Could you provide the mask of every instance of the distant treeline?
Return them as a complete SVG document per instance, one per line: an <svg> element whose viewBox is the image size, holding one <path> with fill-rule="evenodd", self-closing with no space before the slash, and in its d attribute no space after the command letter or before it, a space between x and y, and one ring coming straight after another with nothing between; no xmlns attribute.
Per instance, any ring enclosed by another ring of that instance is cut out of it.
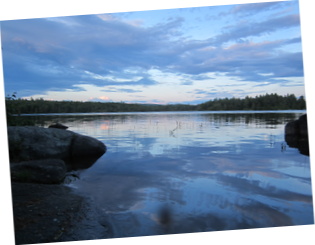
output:
<svg viewBox="0 0 315 245"><path fill-rule="evenodd" d="M301 110L306 109L306 103L304 97L302 96L298 98L293 94L282 96L275 93L267 94L254 97L248 97L248 96L243 99L238 98L234 98L216 99L197 105L197 110Z"/></svg>
<svg viewBox="0 0 315 245"><path fill-rule="evenodd" d="M273 94L264 95L253 97L247 97L242 99L238 98L233 98L215 99L198 105L176 104L165 105L147 104L132 104L120 102L90 102L68 101L51 101L40 99L33 99L29 100L18 98L14 95L6 97L6 103L7 115L31 114L38 113L77 113L100 112L139 112L162 111L202 111L233 110L279 110L302 109L306 109L306 104L303 96L298 98L293 94L284 96Z"/></svg>

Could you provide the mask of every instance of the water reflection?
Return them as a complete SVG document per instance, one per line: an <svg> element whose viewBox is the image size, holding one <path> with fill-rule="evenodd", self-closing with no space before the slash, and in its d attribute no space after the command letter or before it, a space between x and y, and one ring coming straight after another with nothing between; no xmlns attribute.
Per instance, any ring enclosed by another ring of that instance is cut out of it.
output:
<svg viewBox="0 0 315 245"><path fill-rule="evenodd" d="M125 237L149 235L252 228L312 224L314 222L309 157L301 155L298 150L287 146L284 137L284 124L297 118L303 113L190 113L138 113L106 115L59 117L59 122L69 126L70 130L95 137L103 141L107 146L107 152L92 167L80 172L81 179L71 184L82 192L91 196L101 211L99 214L111 224L114 237ZM41 116L39 124L49 125L53 119Z"/></svg>

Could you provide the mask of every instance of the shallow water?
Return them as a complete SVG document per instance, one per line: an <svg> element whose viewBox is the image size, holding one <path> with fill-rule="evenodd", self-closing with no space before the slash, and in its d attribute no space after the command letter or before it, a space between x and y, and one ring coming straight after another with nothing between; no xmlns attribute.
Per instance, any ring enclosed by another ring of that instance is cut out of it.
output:
<svg viewBox="0 0 315 245"><path fill-rule="evenodd" d="M97 207L99 219L110 223L114 237L124 237L209 231L314 224L309 157L299 153L298 149L288 147L284 139L284 126L287 122L298 118L304 112L245 112L169 112L165 113L127 113L39 116L40 124L46 126L56 120L68 126L70 130L97 138L106 144L107 152L90 168L76 171L81 178L69 184L91 198Z"/></svg>

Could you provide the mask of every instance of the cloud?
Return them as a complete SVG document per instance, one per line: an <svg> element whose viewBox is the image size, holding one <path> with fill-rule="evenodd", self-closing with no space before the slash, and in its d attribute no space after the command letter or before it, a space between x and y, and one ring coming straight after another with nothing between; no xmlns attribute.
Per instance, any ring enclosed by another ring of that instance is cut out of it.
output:
<svg viewBox="0 0 315 245"><path fill-rule="evenodd" d="M150 75L142 73L140 77L138 73L136 77L135 74L117 74L117 72L111 72L111 74L105 75L101 75L93 73L88 71L84 71L84 72L87 76L86 77L87 80L92 81L94 80L98 82L93 85L100 86L108 86L113 85L122 86L126 85L139 86L144 86L144 87L158 84L159 83L149 77L151 76Z"/></svg>
<svg viewBox="0 0 315 245"><path fill-rule="evenodd" d="M209 49L193 49L188 53L186 55L185 59L180 60L174 65L174 69L187 74L192 74L196 77L202 78L202 75L210 72L223 73L227 76L233 77L240 81L251 81L255 82L260 81L274 81L273 78L284 77L292 77L303 76L303 67L302 52L293 53L282 51L281 48L291 43L296 43L300 41L299 37L298 38L289 39L274 41L266 41L258 43L253 42L235 43L225 48L221 47L216 47ZM273 74L269 76L264 76L259 74Z"/></svg>
<svg viewBox="0 0 315 245"><path fill-rule="evenodd" d="M146 29L125 23L116 19L102 19L96 16L73 16L75 17L40 19L3 22L2 26L4 67L5 71L5 78L7 86L13 88L21 84L26 87L32 83L38 84L38 90L47 90L56 88L69 88L75 83L87 83L98 85L102 76L123 71L130 66L148 69L154 65L163 66L165 61L169 59L169 54L161 52L161 56L156 53L164 50L162 46L167 46L168 39L173 35L177 35L175 29L182 22L179 18L152 28ZM121 83L117 85L141 85L148 86L157 83L148 77L143 77L136 81ZM106 80L104 84L113 85L115 81Z"/></svg>
<svg viewBox="0 0 315 245"><path fill-rule="evenodd" d="M116 16L111 14L101 14L96 16L100 17L99 18L105 21L119 21L117 22L121 21L129 25L133 26L138 27L143 25L143 20L138 19L134 20L124 20L120 19Z"/></svg>
<svg viewBox="0 0 315 245"><path fill-rule="evenodd" d="M199 81L206 80L210 80L215 78L209 76L205 74L200 74L198 75L194 75L190 76L190 79Z"/></svg>
<svg viewBox="0 0 315 245"><path fill-rule="evenodd" d="M300 25L300 20L299 15L293 14L295 15L289 15L281 17L269 19L261 22L242 21L242 22L232 26L226 28L227 31L215 37L212 41L212 45L221 45L229 41L237 41L246 38L256 36L260 36L263 34L268 34L275 31L292 27L296 27Z"/></svg>
<svg viewBox="0 0 315 245"><path fill-rule="evenodd" d="M114 92L129 93L139 93L143 91L141 90L132 89L124 88L108 88L110 89L105 89L100 91L107 92Z"/></svg>
<svg viewBox="0 0 315 245"><path fill-rule="evenodd" d="M278 9L278 8L283 6L283 2L263 2L265 3L261 3L243 4L235 5L229 12L225 13L225 15L230 14L237 15L242 17L251 15L256 14L263 13L261 12L268 11Z"/></svg>
<svg viewBox="0 0 315 245"><path fill-rule="evenodd" d="M183 81L179 84L184 85L191 85L194 83L191 81Z"/></svg>
<svg viewBox="0 0 315 245"><path fill-rule="evenodd" d="M212 92L210 92L207 90L199 89L194 90L192 93L197 94L201 95L199 94L204 94L208 95L209 93L212 94Z"/></svg>
<svg viewBox="0 0 315 245"><path fill-rule="evenodd" d="M296 45L298 51L301 39L297 34L293 36L282 36L285 32L294 28L299 31L300 20L298 15L293 13L260 20L249 17L240 22L236 21L229 25L212 32L210 26L201 30L212 35L201 40L185 34L187 18L175 15L171 18L166 18L154 25L146 26L145 19L123 19L123 15L115 14L93 15L51 18L9 21L2 22L2 41L4 74L6 91L22 90L19 96L30 96L35 93L42 94L48 91L62 91L82 89L79 85L88 84L102 88L115 86L115 91L123 93L138 93L145 88L157 86L167 83L171 85L170 77L179 79L171 83L181 84L185 87L194 86L214 80L210 73L221 73L238 81L262 81L270 83L283 83L287 78L303 76L302 51L294 52L285 48L289 45ZM266 11L275 10L279 11L283 5L279 3L261 3L230 6L230 11L226 11L227 15L249 16ZM150 72L155 69L169 75L168 78L158 77ZM275 36L280 30L283 34Z"/></svg>
<svg viewBox="0 0 315 245"><path fill-rule="evenodd" d="M102 96L98 97L91 97L90 96L89 101L98 102L105 102L103 101L108 102L112 100L108 97L106 96L105 96Z"/></svg>

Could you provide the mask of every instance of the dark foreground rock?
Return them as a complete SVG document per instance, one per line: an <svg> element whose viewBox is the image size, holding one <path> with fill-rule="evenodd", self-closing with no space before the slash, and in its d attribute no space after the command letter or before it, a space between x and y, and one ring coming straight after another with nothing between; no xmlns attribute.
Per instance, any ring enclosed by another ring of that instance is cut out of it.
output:
<svg viewBox="0 0 315 245"><path fill-rule="evenodd" d="M300 152L302 154L310 156L309 155L309 146L308 135L307 114L300 116L297 120L287 123L285 127L285 140L290 147L297 148Z"/></svg>
<svg viewBox="0 0 315 245"><path fill-rule="evenodd" d="M17 183L13 182L12 185L13 210L14 218L15 238L16 244L28 244L73 241L99 239L109 238L113 237L112 230L110 224L104 221L100 222L99 217L100 212L94 207L90 199L81 195L69 187L62 185L34 184L28 183Z"/></svg>
<svg viewBox="0 0 315 245"><path fill-rule="evenodd" d="M90 157L96 159L106 152L106 146L100 141L92 137L81 135L71 131L54 128L46 128L31 126L27 126L25 127L8 127L8 135L10 158L11 162L15 162L31 160L46 159L62 159L68 163L75 159L88 158Z"/></svg>
<svg viewBox="0 0 315 245"><path fill-rule="evenodd" d="M27 161L16 163L11 163L11 180L18 182L38 183L47 184L58 184L62 183L66 176L67 170L66 165L64 161L60 159L45 159L41 160L35 160Z"/></svg>
<svg viewBox="0 0 315 245"><path fill-rule="evenodd" d="M15 235L16 244L23 244L44 243L60 241L63 235L71 228L71 224L78 222L82 217L82 210L85 204L85 200L83 197L76 194L68 187L60 185L34 184L26 183L14 183L13 181L12 186L13 210L14 217Z"/></svg>

